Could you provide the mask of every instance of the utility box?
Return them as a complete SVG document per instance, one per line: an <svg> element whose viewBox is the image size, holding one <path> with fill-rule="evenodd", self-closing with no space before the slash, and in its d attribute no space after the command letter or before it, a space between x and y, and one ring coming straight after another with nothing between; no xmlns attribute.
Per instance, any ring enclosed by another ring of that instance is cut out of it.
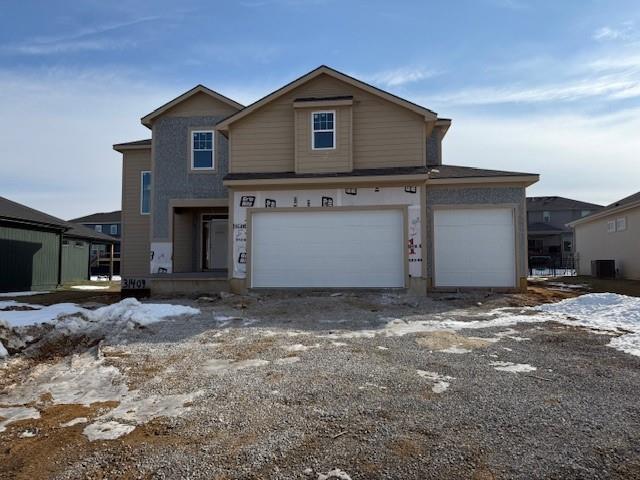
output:
<svg viewBox="0 0 640 480"><path fill-rule="evenodd" d="M615 278L616 273L615 264L615 260L591 260L591 275L597 278Z"/></svg>

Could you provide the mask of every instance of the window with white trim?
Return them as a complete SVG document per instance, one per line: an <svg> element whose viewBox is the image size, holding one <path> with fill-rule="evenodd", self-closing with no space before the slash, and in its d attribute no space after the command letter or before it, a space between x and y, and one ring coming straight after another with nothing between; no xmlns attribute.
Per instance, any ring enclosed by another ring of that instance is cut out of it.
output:
<svg viewBox="0 0 640 480"><path fill-rule="evenodd" d="M626 217L621 217L616 219L616 231L622 231L626 230L627 227L626 222Z"/></svg>
<svg viewBox="0 0 640 480"><path fill-rule="evenodd" d="M313 112L311 116L312 128L312 149L316 150L335 149L335 111L323 111L321 112Z"/></svg>
<svg viewBox="0 0 640 480"><path fill-rule="evenodd" d="M546 223L550 223L551 219L551 212L549 211L543 211L543 222Z"/></svg>
<svg viewBox="0 0 640 480"><path fill-rule="evenodd" d="M214 170L214 132L211 130L193 130L191 133L191 168L194 170Z"/></svg>
<svg viewBox="0 0 640 480"><path fill-rule="evenodd" d="M95 231L101 233L102 231L102 225L95 225L95 228L94 226Z"/></svg>
<svg viewBox="0 0 640 480"><path fill-rule="evenodd" d="M151 187L151 171L141 171L141 180L140 203L140 213L144 215L149 214L151 207L150 203Z"/></svg>
<svg viewBox="0 0 640 480"><path fill-rule="evenodd" d="M118 228L116 224L112 224L111 226L110 224L110 234L113 235L117 235L117 232Z"/></svg>
<svg viewBox="0 0 640 480"><path fill-rule="evenodd" d="M607 229L608 233L612 233L616 231L616 222L613 220L611 220L607 222Z"/></svg>

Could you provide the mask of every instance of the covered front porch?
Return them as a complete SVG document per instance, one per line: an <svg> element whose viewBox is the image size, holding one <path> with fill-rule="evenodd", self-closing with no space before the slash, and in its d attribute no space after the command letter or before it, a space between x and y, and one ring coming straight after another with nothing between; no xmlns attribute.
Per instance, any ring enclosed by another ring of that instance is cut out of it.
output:
<svg viewBox="0 0 640 480"><path fill-rule="evenodd" d="M170 231L172 242L171 269L165 272L151 274L150 280L153 293L196 294L214 293L228 290L229 240L229 221L227 199L189 199L187 200L173 200L170 205Z"/></svg>

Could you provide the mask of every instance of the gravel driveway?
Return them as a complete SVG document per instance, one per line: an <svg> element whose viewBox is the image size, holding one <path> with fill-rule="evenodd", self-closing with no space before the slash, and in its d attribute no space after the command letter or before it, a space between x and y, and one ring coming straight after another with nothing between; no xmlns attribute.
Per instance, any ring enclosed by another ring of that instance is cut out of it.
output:
<svg viewBox="0 0 640 480"><path fill-rule="evenodd" d="M547 294L538 288L536 295L467 295L418 298L402 295L349 294L234 297L179 302L201 308L201 315L162 322L106 340L98 347L106 365L123 372L128 388L150 398L183 398L180 414L151 417L118 439L88 441L81 423L62 428L62 424L81 417L90 421L115 407L112 401L88 405L54 405L41 398L40 418L13 423L0 436L0 478L90 478L293 479L425 479L640 478L640 359L606 346L612 337L585 329L549 322L534 322L488 328L423 328L425 322L474 322L496 318L495 307L519 309L541 301ZM22 360L5 372L15 383L34 370L34 365ZM53 357L45 362L49 366L61 360Z"/></svg>

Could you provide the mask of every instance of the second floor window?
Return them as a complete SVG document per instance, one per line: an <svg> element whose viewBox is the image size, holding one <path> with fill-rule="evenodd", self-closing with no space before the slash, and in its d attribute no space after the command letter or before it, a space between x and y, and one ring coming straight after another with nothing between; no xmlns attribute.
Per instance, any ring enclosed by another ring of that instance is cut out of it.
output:
<svg viewBox="0 0 640 480"><path fill-rule="evenodd" d="M546 223L550 223L551 219L551 212L547 211L544 211L543 214L543 222Z"/></svg>
<svg viewBox="0 0 640 480"><path fill-rule="evenodd" d="M214 170L214 147L213 143L214 133L213 131L191 131L191 168L194 170Z"/></svg>
<svg viewBox="0 0 640 480"><path fill-rule="evenodd" d="M140 205L140 213L145 215L150 213L151 187L151 171L141 171L141 182Z"/></svg>
<svg viewBox="0 0 640 480"><path fill-rule="evenodd" d="M325 112L316 112L312 113L312 150L335 149L335 112L331 111Z"/></svg>
<svg viewBox="0 0 640 480"><path fill-rule="evenodd" d="M95 231L101 233L102 231L102 225L95 225Z"/></svg>
<svg viewBox="0 0 640 480"><path fill-rule="evenodd" d="M110 225L110 234L113 235L117 235L117 225Z"/></svg>

